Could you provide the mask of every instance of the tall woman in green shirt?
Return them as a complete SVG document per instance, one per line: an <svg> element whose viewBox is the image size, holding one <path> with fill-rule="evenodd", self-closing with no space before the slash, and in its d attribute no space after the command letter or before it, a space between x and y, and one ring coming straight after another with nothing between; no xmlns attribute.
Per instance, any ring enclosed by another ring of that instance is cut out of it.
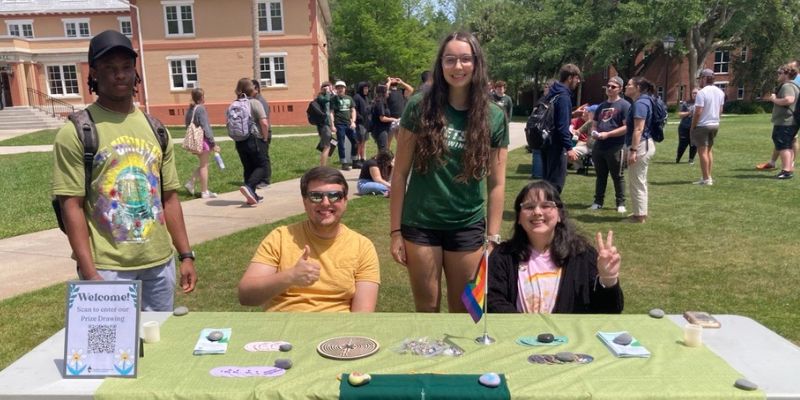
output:
<svg viewBox="0 0 800 400"><path fill-rule="evenodd" d="M508 124L504 112L488 97L486 65L479 43L471 34L460 32L449 35L440 46L433 68L433 80L430 89L410 98L401 119L390 200L391 253L397 262L407 267L416 309L422 312L438 312L440 307L442 271L446 277L448 309L452 312L464 312L465 308L460 299L462 291L475 272L487 237L498 242L504 199L505 169L508 140Z"/></svg>

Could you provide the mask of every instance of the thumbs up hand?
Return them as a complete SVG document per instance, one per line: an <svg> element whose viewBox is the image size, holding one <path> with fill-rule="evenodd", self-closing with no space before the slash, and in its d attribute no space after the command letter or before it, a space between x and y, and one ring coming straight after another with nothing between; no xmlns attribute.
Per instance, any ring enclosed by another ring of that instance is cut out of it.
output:
<svg viewBox="0 0 800 400"><path fill-rule="evenodd" d="M310 249L308 245L306 245L302 254L292 270L293 274L293 280L292 278L293 285L305 287L313 285L320 278L320 266L313 262L309 261Z"/></svg>

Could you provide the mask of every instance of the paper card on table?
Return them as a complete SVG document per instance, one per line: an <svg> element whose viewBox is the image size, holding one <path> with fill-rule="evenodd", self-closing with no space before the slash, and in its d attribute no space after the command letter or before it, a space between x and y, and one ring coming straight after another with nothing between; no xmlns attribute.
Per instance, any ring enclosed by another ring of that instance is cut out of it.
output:
<svg viewBox="0 0 800 400"><path fill-rule="evenodd" d="M204 328L201 332L192 355L226 354L228 343L231 336L231 328ZM208 339L208 335L216 330L223 333L223 338L217 341L212 341Z"/></svg>
<svg viewBox="0 0 800 400"><path fill-rule="evenodd" d="M621 334L629 333L625 331L617 332L604 332L598 331L597 336L609 349L615 356L623 358L628 357L633 357L648 358L651 354L634 336L630 344L626 345L622 345L614 343L614 339Z"/></svg>
<svg viewBox="0 0 800 400"><path fill-rule="evenodd" d="M258 342L253 342L247 343L244 347L245 350L251 352L275 352L280 351L280 346L284 344L290 344L289 342L283 341L260 341Z"/></svg>

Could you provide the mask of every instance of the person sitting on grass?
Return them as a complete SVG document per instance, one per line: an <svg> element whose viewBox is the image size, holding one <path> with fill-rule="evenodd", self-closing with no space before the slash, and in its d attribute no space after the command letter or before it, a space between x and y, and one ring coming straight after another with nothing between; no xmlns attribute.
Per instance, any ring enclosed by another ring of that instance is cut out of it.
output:
<svg viewBox="0 0 800 400"><path fill-rule="evenodd" d="M288 226L278 227L268 234L258 247L238 286L238 297L242 305L263 306L266 311L334 311L371 312L375 310L380 282L379 262L374 245L369 239L342 224L341 219L347 207L348 184L341 172L333 168L319 166L307 171L301 178L300 186L307 219Z"/></svg>
<svg viewBox="0 0 800 400"><path fill-rule="evenodd" d="M495 313L621 313L625 304L618 277L622 258L613 243L613 232L609 231L605 242L600 232L596 233L597 248L592 247L588 240L577 233L567 214L556 188L546 181L530 182L520 191L514 202L515 220L510 239L500 244L489 256L487 311Z"/></svg>
<svg viewBox="0 0 800 400"><path fill-rule="evenodd" d="M362 167L357 185L359 195L378 194L388 198L391 186L390 179L394 161L394 156L392 152L388 150L384 150L379 152L376 156L371 159L366 161Z"/></svg>

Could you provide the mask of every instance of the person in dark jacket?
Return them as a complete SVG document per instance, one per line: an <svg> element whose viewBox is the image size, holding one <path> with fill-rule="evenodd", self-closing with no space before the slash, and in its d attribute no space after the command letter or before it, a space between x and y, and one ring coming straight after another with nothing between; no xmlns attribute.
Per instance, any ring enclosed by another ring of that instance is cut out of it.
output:
<svg viewBox="0 0 800 400"><path fill-rule="evenodd" d="M353 168L361 168L366 160L365 152L366 142L368 138L370 116L369 94L370 86L368 82L363 81L358 83L356 92L353 96L356 110L356 134L358 141L354 154L352 154L353 162Z"/></svg>
<svg viewBox="0 0 800 400"><path fill-rule="evenodd" d="M488 312L501 313L621 313L624 305L624 299L618 278L622 258L613 243L613 232L609 231L605 242L600 231L596 235L597 245L596 249L580 234L569 220L556 188L545 180L530 183L521 190L514 202L515 222L510 240L500 244L490 255L488 269Z"/></svg>
<svg viewBox="0 0 800 400"><path fill-rule="evenodd" d="M571 97L573 92L581 82L581 71L575 64L566 64L560 68L559 81L552 84L545 100L549 102L552 97L559 96L555 101L553 115L555 132L552 139L552 143L546 148L542 149L543 171L543 179L551 183L560 194L565 184L567 169L567 161L573 162L578 159L578 155L572 148L572 135L569 128L571 115L572 102Z"/></svg>

